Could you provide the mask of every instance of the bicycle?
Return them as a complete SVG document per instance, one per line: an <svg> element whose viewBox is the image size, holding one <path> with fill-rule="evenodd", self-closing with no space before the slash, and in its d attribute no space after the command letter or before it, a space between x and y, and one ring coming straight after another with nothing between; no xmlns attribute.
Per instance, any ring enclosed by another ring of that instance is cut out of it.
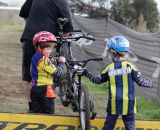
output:
<svg viewBox="0 0 160 130"><path fill-rule="evenodd" d="M91 36L80 31L75 31L79 33L78 34L69 36L70 37L64 37L62 31L63 27L67 21L67 19L65 18L63 19L61 18L57 20L57 22L59 26L60 32L59 30L59 35L57 38L58 40L56 50L56 55L61 56L65 56L66 60L66 72L65 72L60 76L62 77L55 78L55 86L59 86L59 95L61 102L64 107L69 107L67 106L71 105L73 112L79 112L80 124L80 128L83 130L88 130L91 128L90 123L90 119L94 119L96 117L96 113L94 110L94 104L93 100L90 99L88 89L86 85L82 83L81 77L84 76L79 74L78 73L78 72L74 70L78 68L76 67L83 69L89 61L100 61L103 59L101 58L93 58L86 60L80 60L82 61L74 60L74 59L72 55L72 51L71 46L72 41L76 41L80 39L80 38L84 38L92 40L95 40L95 38Z"/></svg>

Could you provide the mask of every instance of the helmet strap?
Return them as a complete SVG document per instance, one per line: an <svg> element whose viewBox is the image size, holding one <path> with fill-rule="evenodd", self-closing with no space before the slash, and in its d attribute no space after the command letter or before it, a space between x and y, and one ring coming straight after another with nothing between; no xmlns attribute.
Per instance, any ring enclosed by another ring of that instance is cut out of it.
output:
<svg viewBox="0 0 160 130"><path fill-rule="evenodd" d="M109 54L109 59L113 59L111 60L114 61L114 59L117 55L117 54L114 50L110 49L108 50Z"/></svg>
<svg viewBox="0 0 160 130"><path fill-rule="evenodd" d="M41 49L37 49L36 51L38 54L42 54L43 51Z"/></svg>
<svg viewBox="0 0 160 130"><path fill-rule="evenodd" d="M38 43L36 47L36 51L38 54L42 54L43 50L39 44Z"/></svg>

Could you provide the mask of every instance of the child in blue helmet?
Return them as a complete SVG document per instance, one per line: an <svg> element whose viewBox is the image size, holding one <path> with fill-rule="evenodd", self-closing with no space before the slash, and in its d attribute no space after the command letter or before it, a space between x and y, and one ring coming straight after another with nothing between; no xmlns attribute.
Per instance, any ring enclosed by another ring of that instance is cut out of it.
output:
<svg viewBox="0 0 160 130"><path fill-rule="evenodd" d="M141 74L135 66L135 65L128 61L127 61L125 57L127 53L130 49L129 41L124 37L120 36L115 36L108 40L107 45L109 49L108 50L108 51L113 62L113 63L109 64L98 76L94 76L93 74L86 69L83 72L84 75L89 78L92 82L96 84L100 84L108 81L109 82L109 86L108 93L109 91L107 110L107 116L104 125L103 130L113 130L114 128L119 115L122 115L122 117L125 127L126 130L135 130L135 115L133 115L137 112L136 103L135 93L134 82L141 86L151 88L153 87L153 84L151 80L144 79L141 75Z"/></svg>

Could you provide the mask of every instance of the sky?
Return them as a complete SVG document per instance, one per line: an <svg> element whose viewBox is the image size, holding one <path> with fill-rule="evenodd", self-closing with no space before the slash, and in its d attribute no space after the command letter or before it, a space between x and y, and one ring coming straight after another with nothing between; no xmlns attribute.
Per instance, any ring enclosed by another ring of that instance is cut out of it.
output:
<svg viewBox="0 0 160 130"><path fill-rule="evenodd" d="M3 2L9 4L11 6L21 6L24 2L26 0L0 0L0 2ZM160 11L160 0L154 0L157 2L159 13ZM86 1L91 1L89 0L83 0Z"/></svg>
<svg viewBox="0 0 160 130"><path fill-rule="evenodd" d="M21 6L24 2L26 0L0 0L0 2L2 2L6 3L11 6Z"/></svg>
<svg viewBox="0 0 160 130"><path fill-rule="evenodd" d="M160 11L160 0L154 0L157 2L159 13Z"/></svg>

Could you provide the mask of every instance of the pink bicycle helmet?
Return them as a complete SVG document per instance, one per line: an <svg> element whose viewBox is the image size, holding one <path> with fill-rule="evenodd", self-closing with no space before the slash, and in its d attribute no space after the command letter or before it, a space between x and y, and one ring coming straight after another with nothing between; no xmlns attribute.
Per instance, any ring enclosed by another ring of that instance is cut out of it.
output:
<svg viewBox="0 0 160 130"><path fill-rule="evenodd" d="M55 36L51 33L46 31L41 31L37 33L34 35L33 42L34 47L36 44L36 43L40 43L51 42L56 42L57 40Z"/></svg>

